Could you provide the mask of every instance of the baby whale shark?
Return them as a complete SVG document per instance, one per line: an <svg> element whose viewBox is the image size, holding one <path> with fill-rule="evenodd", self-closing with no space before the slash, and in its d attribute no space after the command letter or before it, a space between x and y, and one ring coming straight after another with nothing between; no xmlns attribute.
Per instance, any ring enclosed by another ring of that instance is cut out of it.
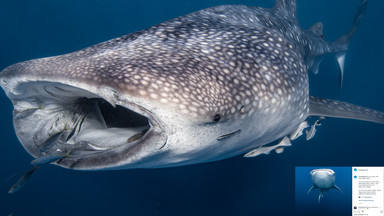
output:
<svg viewBox="0 0 384 216"><path fill-rule="evenodd" d="M312 190L317 189L319 189L318 203L320 203L320 199L325 195L326 195L329 190L333 188L339 190L341 193L342 191L339 187L335 185L335 179L336 175L334 171L331 169L315 169L310 172L310 173L313 184L306 194L309 194Z"/></svg>
<svg viewBox="0 0 384 216"><path fill-rule="evenodd" d="M317 73L319 64L325 55L332 55L337 59L343 76L344 60L348 45L361 20L368 2L362 0L350 30L336 41L328 42L323 39L322 24L318 23L308 29L300 29L296 16L296 0L277 0L273 8L264 8L239 5L224 5L205 9L170 20L148 28L67 54L31 60L9 66L0 73L0 85L14 105L14 129L21 143L29 154L36 158L32 164L51 163L67 168L82 170L93 170L172 167L219 160L252 152L248 157L270 152L262 147L281 138L284 142L272 149L282 153L282 148L290 145L290 137L296 139L308 125L305 120L311 116L347 118L384 123L384 113L343 102L309 96L308 70Z"/></svg>

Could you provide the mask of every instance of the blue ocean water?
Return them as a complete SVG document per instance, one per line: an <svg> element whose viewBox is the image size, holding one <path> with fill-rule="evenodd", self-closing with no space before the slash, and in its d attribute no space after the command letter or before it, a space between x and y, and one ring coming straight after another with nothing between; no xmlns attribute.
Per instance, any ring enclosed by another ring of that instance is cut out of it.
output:
<svg viewBox="0 0 384 216"><path fill-rule="evenodd" d="M0 215L75 215L283 215L295 214L295 166L313 166L320 167L384 165L384 143L382 137L384 126L371 123L339 119L326 119L314 138L308 142L302 137L294 142L292 147L286 149L283 154L272 154L249 159L240 156L217 162L174 168L89 172L68 170L50 165L41 168L23 190L14 194L7 194L8 189L14 182L5 180L14 173L23 172L31 168L29 163L32 159L18 142L12 127L12 104L1 90L0 95L0 133L2 149L0 153ZM186 0L182 1L168 0L157 1L91 0L42 0L36 1L18 0L1 0L0 5L0 70L11 64L30 59L62 54L70 52L116 37L207 7L224 4L241 4L268 7L273 7L274 0ZM367 12L351 43L346 59L344 83L342 91L338 87L339 73L335 59L328 58L321 66L319 75L310 75L311 94L319 96L342 100L384 111L384 63L384 2L380 0L370 0ZM298 19L302 27L307 28L317 21L323 21L325 38L333 41L348 30L353 19L359 0L330 0L312 1L298 0Z"/></svg>

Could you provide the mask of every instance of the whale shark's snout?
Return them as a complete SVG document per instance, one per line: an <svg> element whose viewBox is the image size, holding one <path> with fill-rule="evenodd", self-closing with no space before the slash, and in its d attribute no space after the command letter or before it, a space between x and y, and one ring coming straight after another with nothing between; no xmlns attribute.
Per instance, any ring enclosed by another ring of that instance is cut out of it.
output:
<svg viewBox="0 0 384 216"><path fill-rule="evenodd" d="M315 186L321 189L327 189L332 187L335 183L335 173L333 170L329 169L315 169L310 172L311 178Z"/></svg>
<svg viewBox="0 0 384 216"><path fill-rule="evenodd" d="M156 115L146 108L123 97L112 85L87 82L82 82L81 78L68 80L63 76L50 76L50 73L55 73L59 70L68 71L74 69L69 65L58 64L62 57L52 57L50 58L33 60L16 64L5 69L0 75L0 81L1 85L14 104L14 126L18 137L26 150L34 157L42 157L48 155L66 155L56 162L60 166L77 169L96 169L119 168L127 164L133 167L138 166L144 166L151 167L151 162L156 161L158 156L167 152L160 152L167 142L167 135L164 125Z"/></svg>
<svg viewBox="0 0 384 216"><path fill-rule="evenodd" d="M329 190L333 188L338 190L342 192L340 188L339 187L335 185L335 180L336 176L335 172L331 169L315 169L310 172L310 173L313 184L313 186L308 190L307 194L309 194L312 190L317 189L319 189L318 203L320 203L321 198L327 194Z"/></svg>

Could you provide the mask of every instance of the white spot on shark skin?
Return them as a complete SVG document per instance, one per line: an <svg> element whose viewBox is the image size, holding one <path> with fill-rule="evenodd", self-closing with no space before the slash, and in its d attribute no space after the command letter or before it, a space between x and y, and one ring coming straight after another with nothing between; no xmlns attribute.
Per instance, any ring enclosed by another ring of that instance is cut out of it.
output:
<svg viewBox="0 0 384 216"><path fill-rule="evenodd" d="M143 90L139 90L139 94L144 96L145 94L146 96L147 92Z"/></svg>
<svg viewBox="0 0 384 216"><path fill-rule="evenodd" d="M160 102L164 104L168 103L168 100L166 98L162 98L161 97Z"/></svg>
<svg viewBox="0 0 384 216"><path fill-rule="evenodd" d="M231 72L226 68L225 67L222 71L226 74L229 74ZM234 64L234 63L233 62L233 64Z"/></svg>
<svg viewBox="0 0 384 216"><path fill-rule="evenodd" d="M151 93L150 95L153 99L157 99L158 97L158 95L154 93Z"/></svg>

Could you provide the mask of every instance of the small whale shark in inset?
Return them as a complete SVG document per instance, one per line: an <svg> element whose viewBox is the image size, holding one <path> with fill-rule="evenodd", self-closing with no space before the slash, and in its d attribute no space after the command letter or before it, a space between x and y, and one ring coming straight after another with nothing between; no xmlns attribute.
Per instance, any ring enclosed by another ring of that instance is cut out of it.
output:
<svg viewBox="0 0 384 216"><path fill-rule="evenodd" d="M309 194L312 190L319 189L318 203L320 203L321 198L327 194L329 190L333 188L339 190L341 193L342 191L339 187L335 185L335 179L336 175L334 171L331 169L315 169L310 172L310 173L313 184L309 190L308 190L307 194Z"/></svg>
<svg viewBox="0 0 384 216"><path fill-rule="evenodd" d="M14 104L14 126L17 136L24 147L38 162L53 163L66 168L87 170L172 167L218 160L246 153L258 148L251 155L265 154L272 150L283 152L283 148L290 145L287 135L296 139L308 125L304 122L311 116L347 118L384 123L384 113L347 103L310 96L309 89L308 70L316 73L323 56L334 55L338 60L342 74L345 55L350 40L360 22L367 4L365 0L361 2L351 29L336 41L328 42L323 39L322 24L318 23L306 30L301 29L296 18L296 0L277 0L273 8L264 8L239 5L223 5L202 10L164 22L146 29L98 44L69 54L21 62L8 67L0 73L0 85ZM265 145L279 139L284 140L275 148L261 149Z"/></svg>

